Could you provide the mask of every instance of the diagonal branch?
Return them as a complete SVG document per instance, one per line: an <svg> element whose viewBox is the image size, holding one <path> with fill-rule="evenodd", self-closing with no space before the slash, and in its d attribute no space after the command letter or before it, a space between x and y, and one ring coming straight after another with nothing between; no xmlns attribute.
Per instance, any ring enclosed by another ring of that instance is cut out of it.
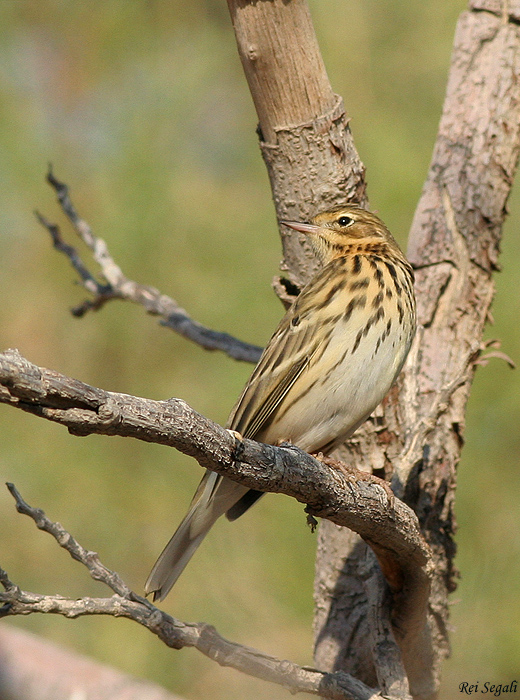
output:
<svg viewBox="0 0 520 700"><path fill-rule="evenodd" d="M414 512L398 499L391 497L380 480L352 469L350 473L334 468L329 461L320 461L293 446L278 447L240 438L196 412L180 399L157 401L101 390L55 372L35 366L14 351L8 351L0 355L0 401L63 425L74 435L100 434L125 436L170 446L194 457L201 465L256 490L284 493L307 505L307 512L356 531L374 549L393 594L393 623L400 634L412 638L423 633L431 574L431 553L423 539Z"/></svg>
<svg viewBox="0 0 520 700"><path fill-rule="evenodd" d="M52 522L42 510L30 507L23 499L14 484L7 482L6 486L15 500L17 511L32 518L38 528L52 535L59 545L65 549L73 559L85 565L88 569L93 579L104 583L117 594L126 597L131 596L131 591L117 573L106 568L101 562L96 552L86 550L58 523Z"/></svg>
<svg viewBox="0 0 520 700"><path fill-rule="evenodd" d="M145 627L172 648L194 647L223 666L229 666L253 676L284 686L292 693L304 692L333 700L383 700L383 696L346 672L327 673L314 669L299 666L288 661L278 659L251 648L231 642L220 636L212 626L204 623L186 623L176 619L165 613L148 601L132 592L115 572L111 571L101 563L96 553L86 550L58 523L52 522L42 510L28 506L12 483L7 485L15 500L18 511L32 518L38 527L52 535L61 547L66 549L73 558L87 567L93 577L114 590L115 594L109 598L91 598L71 599L57 595L49 596L23 591L10 580L6 572L0 569L0 582L6 591L0 594L0 616L24 615L38 612L58 614L68 618L75 618L86 615L108 615L130 619ZM405 695L398 695L402 700L406 700Z"/></svg>
<svg viewBox="0 0 520 700"><path fill-rule="evenodd" d="M111 256L104 240L95 236L90 226L78 213L70 198L68 186L56 179L50 166L46 179L56 192L62 209L80 238L91 249L95 262L99 265L101 278L105 281L100 283L83 262L76 249L64 241L58 225L52 223L40 213L36 212L37 219L49 232L55 248L66 256L78 274L81 284L93 296L71 310L74 316L81 317L89 311L97 310L113 299L126 300L143 306L149 314L161 316L161 325L166 326L207 350L219 350L236 360L257 363L263 348L242 341L224 332L212 330L192 319L187 312L173 299L151 286L139 284L127 278Z"/></svg>

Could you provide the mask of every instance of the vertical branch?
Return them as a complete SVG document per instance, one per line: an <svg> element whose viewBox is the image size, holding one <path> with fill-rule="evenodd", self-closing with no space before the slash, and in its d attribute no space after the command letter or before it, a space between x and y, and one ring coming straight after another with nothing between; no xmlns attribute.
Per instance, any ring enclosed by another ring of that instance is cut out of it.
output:
<svg viewBox="0 0 520 700"><path fill-rule="evenodd" d="M263 142L273 145L277 143L277 129L282 125L300 124L314 120L317 115L328 113L335 106L336 98L332 91L320 52L306 0L294 0L290 3L277 0L267 3L257 3L244 0L227 0L237 41L238 50L256 109Z"/></svg>
<svg viewBox="0 0 520 700"><path fill-rule="evenodd" d="M364 168L354 147L342 100L334 94L327 76L311 20L306 0L255 2L251 0L228 0L239 52L259 118L260 144L269 175L278 219L304 220L327 206L352 201L365 203ZM317 268L317 262L307 242L302 242L300 236L285 229L280 231L284 252L284 266L292 283L301 288ZM291 289L286 285L276 290L283 297L291 296Z"/></svg>

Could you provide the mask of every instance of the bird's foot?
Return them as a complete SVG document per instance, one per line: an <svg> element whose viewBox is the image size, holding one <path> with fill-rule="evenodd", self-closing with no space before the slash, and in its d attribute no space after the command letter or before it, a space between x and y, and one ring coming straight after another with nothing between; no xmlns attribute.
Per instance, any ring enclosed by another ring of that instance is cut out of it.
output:
<svg viewBox="0 0 520 700"><path fill-rule="evenodd" d="M231 429L227 429L226 427L226 431L233 437L238 441L241 442L244 440L244 437L237 431Z"/></svg>
<svg viewBox="0 0 520 700"><path fill-rule="evenodd" d="M381 486L385 491L388 497L388 504L390 508L394 508L395 496L388 482L370 473L359 470L341 461L325 455L319 451L319 453L311 455L323 463L341 472L351 481L362 481Z"/></svg>

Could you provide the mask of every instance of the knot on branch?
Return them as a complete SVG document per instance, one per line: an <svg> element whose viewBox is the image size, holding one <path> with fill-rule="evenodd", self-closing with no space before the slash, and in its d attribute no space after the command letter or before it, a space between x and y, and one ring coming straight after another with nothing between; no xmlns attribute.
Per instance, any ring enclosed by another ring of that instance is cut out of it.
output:
<svg viewBox="0 0 520 700"><path fill-rule="evenodd" d="M97 411L99 422L105 427L121 425L123 419L120 407L116 401L111 397L109 396L99 407Z"/></svg>

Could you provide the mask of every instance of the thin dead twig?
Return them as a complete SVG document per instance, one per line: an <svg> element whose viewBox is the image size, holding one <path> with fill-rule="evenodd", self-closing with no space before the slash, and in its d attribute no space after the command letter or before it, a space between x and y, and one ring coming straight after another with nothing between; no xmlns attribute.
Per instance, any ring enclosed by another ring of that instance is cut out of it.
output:
<svg viewBox="0 0 520 700"><path fill-rule="evenodd" d="M94 260L99 266L101 276L105 282L99 282L84 263L75 248L65 242L57 224L52 223L37 211L36 216L41 225L49 232L55 248L66 256L78 274L81 284L93 296L72 309L72 314L77 317L81 317L90 311L100 310L109 300L118 299L132 302L144 307L148 314L161 316L160 324L166 326L207 350L220 350L235 360L256 363L263 349L258 346L244 342L226 333L213 330L197 322L173 299L153 287L140 284L126 277L109 252L106 242L94 234L90 226L78 213L70 198L68 186L55 177L50 166L46 178L56 192L60 206L80 238L92 252Z"/></svg>
<svg viewBox="0 0 520 700"><path fill-rule="evenodd" d="M103 565L96 554L84 548L61 525L50 520L41 509L32 507L26 503L13 484L8 484L9 490L15 499L17 510L31 518L39 528L50 534L77 561L83 564L95 579L107 585L115 594L109 598L88 598L72 599L57 595L42 595L23 591L10 580L6 572L0 569L0 582L6 591L0 594L0 614L5 617L39 612L57 614L70 618L74 618L86 615L105 615L128 618L145 627L172 648L194 647L223 666L229 666L253 676L286 687L291 693L304 692L333 700L383 700L383 696L349 674L343 672L327 673L314 669L303 667L285 660L281 660L251 648L231 642L220 636L213 627L205 623L185 623L166 614L147 600L131 591L118 575Z"/></svg>

